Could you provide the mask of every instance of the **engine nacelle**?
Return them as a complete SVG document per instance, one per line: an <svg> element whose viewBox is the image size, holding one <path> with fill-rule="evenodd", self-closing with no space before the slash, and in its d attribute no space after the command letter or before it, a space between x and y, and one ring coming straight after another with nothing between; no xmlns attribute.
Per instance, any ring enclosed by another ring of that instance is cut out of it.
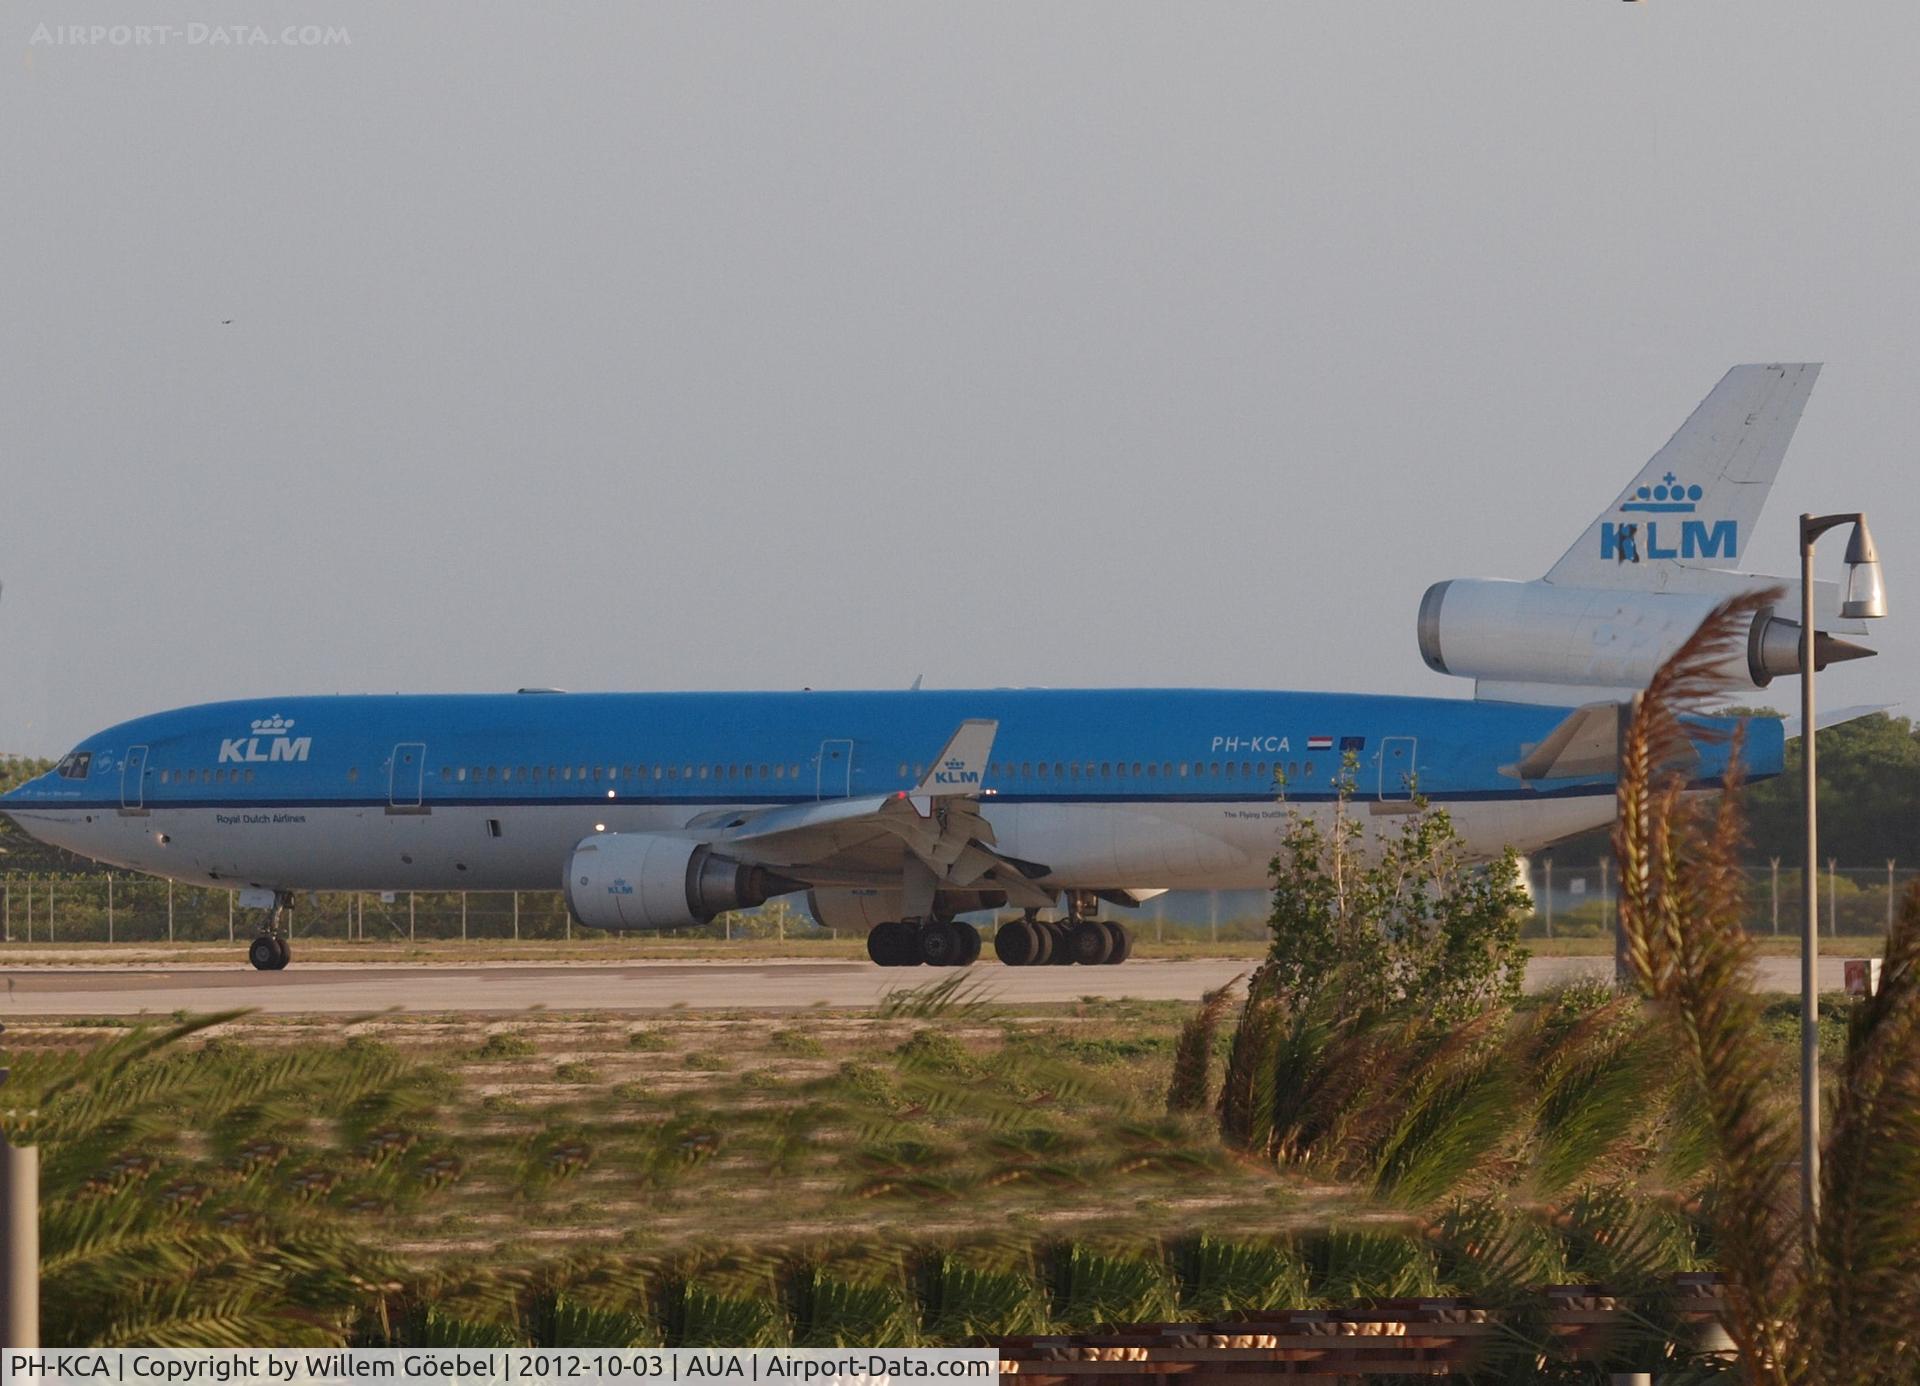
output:
<svg viewBox="0 0 1920 1386"><path fill-rule="evenodd" d="M853 936L863 936L876 925L901 920L905 904L902 891L871 888L820 888L807 892L808 911L821 927Z"/></svg>
<svg viewBox="0 0 1920 1386"><path fill-rule="evenodd" d="M659 930L705 924L725 911L755 908L772 896L801 887L760 868L718 855L705 843L653 834L597 834L580 842L568 860L564 894L573 917L585 926L610 930Z"/></svg>
<svg viewBox="0 0 1920 1386"><path fill-rule="evenodd" d="M1542 582L1458 579L1437 583L1425 593L1419 611L1418 640L1423 660L1438 672L1505 684L1551 684L1614 690L1644 688L1660 665L1689 638L1722 598L1709 594L1570 588ZM1775 676L1799 673L1799 624L1779 617L1770 608L1755 614L1744 653L1731 661L1725 673L1733 683L1765 688ZM1864 647L1815 631L1815 667L1872 653Z"/></svg>

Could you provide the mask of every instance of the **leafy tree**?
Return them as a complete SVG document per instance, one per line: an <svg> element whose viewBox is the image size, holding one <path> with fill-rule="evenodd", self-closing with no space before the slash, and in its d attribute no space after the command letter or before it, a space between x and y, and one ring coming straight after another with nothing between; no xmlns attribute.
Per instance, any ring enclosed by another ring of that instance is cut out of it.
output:
<svg viewBox="0 0 1920 1386"><path fill-rule="evenodd" d="M1313 992L1340 976L1345 1005L1362 1012L1413 1005L1439 1020L1463 1019L1519 995L1527 954L1519 941L1519 929L1532 910L1511 850L1492 866L1470 865L1448 814L1421 801L1370 854L1363 844L1363 824L1351 811L1352 765L1342 775L1330 827L1298 812L1292 814L1270 871L1274 886L1269 957L1270 982L1285 993Z"/></svg>

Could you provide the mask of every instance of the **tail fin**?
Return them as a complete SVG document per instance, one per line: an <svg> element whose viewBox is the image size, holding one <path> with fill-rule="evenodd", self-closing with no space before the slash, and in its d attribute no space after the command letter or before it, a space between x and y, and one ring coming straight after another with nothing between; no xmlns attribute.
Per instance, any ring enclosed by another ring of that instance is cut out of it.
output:
<svg viewBox="0 0 1920 1386"><path fill-rule="evenodd" d="M1597 517L1580 539L1544 576L1549 583L1579 587L1660 591L1693 586L1674 570L1737 569L1821 367L1817 363L1740 365L1730 369L1663 448L1654 455L1614 505Z"/></svg>

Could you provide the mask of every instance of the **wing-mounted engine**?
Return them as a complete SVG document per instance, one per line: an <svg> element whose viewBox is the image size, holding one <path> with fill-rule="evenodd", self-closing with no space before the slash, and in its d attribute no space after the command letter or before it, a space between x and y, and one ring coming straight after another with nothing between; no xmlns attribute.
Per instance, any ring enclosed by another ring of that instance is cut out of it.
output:
<svg viewBox="0 0 1920 1386"><path fill-rule="evenodd" d="M659 930L705 924L723 912L757 907L771 897L803 888L803 883L785 878L760 866L743 863L718 854L706 843L656 834L610 834L584 838L568 859L564 891L571 914L583 925L610 930Z"/></svg>
<svg viewBox="0 0 1920 1386"><path fill-rule="evenodd" d="M1738 594L1780 586L1787 593L1780 607L1757 613L1743 654L1725 672L1732 687L1764 688L1776 677L1800 672L1800 625L1780 613L1799 610L1799 584L1737 570L1820 368L1812 364L1740 365L1732 368L1669 441L1542 579L1526 582L1457 578L1429 587L1420 605L1417 641L1426 664L1439 672L1475 679L1478 698L1569 705L1626 698L1642 687L1718 603ZM1864 633L1864 624L1834 616L1814 632L1815 667L1874 653L1839 636ZM1821 582L1814 591L1816 611L1838 613L1837 590Z"/></svg>

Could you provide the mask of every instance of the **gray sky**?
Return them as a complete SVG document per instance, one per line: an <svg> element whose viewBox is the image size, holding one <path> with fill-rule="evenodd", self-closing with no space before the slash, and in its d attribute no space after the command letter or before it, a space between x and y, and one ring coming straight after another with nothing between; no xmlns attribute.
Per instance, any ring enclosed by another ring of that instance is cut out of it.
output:
<svg viewBox="0 0 1920 1386"><path fill-rule="evenodd" d="M216 697L358 690L867 686L1204 684L1466 694L1470 686L1425 671L1413 640L1419 593L1441 577L1540 575L1735 361L1827 361L1748 565L1786 572L1800 509L1870 508L1898 613L1877 630L1883 656L1822 681L1828 703L1907 699L1920 669L1920 501L1912 480L1915 339L1920 336L1918 8L1779 0L1518 0L1470 5L762 4L87 4L12 8L13 59L0 86L0 400L0 750L52 752L123 716ZM346 45L213 45L188 25L344 27ZM166 43L35 43L42 22L181 26Z"/></svg>

